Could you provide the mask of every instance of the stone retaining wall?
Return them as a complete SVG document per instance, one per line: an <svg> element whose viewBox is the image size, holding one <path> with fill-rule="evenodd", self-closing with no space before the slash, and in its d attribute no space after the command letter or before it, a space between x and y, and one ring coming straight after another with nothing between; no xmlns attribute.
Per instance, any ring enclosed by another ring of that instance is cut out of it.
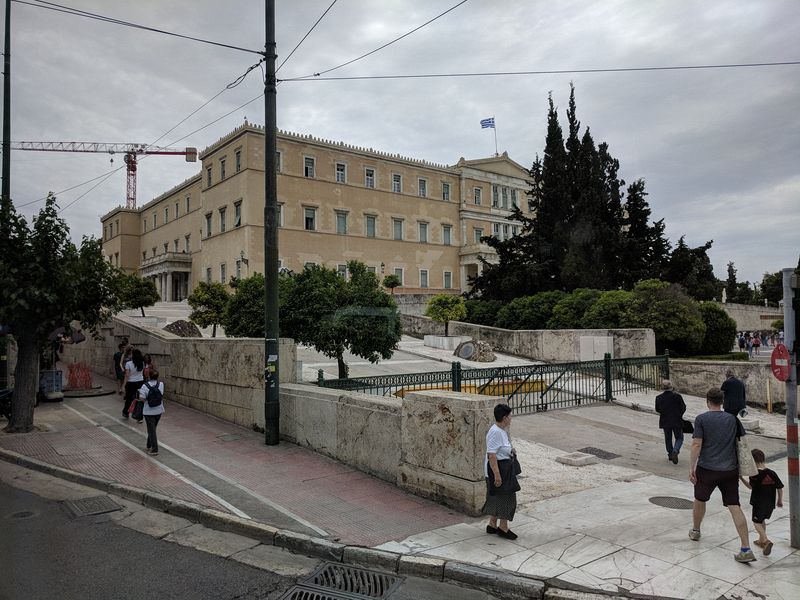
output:
<svg viewBox="0 0 800 600"><path fill-rule="evenodd" d="M718 303L719 306L732 318L736 321L737 331L756 331L771 330L771 323L776 320L784 318L782 309L775 307L769 307L727 303Z"/></svg>
<svg viewBox="0 0 800 600"><path fill-rule="evenodd" d="M455 321L450 321L449 334L453 336L466 336L489 343L498 352L549 362L566 362L601 359L606 351L611 352L613 358L625 358L655 355L655 337L652 329L607 329L543 330L510 330ZM401 318L404 333L421 337L425 335L444 335L444 325L426 317L403 314Z"/></svg>

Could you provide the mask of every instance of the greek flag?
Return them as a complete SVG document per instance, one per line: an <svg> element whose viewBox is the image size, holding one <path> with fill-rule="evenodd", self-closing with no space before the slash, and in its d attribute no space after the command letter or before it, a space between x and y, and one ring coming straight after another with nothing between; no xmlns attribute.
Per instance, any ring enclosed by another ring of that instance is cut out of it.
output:
<svg viewBox="0 0 800 600"><path fill-rule="evenodd" d="M487 118L480 121L481 128L495 128L495 121L494 117L490 117L492 118Z"/></svg>

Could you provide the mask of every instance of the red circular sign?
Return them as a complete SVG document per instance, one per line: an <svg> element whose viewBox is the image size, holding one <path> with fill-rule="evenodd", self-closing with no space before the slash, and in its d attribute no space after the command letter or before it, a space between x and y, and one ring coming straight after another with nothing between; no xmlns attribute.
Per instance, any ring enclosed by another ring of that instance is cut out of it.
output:
<svg viewBox="0 0 800 600"><path fill-rule="evenodd" d="M773 351L771 355L771 369L774 376L780 381L786 381L789 379L790 363L790 358L789 353L785 345L781 344L778 344Z"/></svg>

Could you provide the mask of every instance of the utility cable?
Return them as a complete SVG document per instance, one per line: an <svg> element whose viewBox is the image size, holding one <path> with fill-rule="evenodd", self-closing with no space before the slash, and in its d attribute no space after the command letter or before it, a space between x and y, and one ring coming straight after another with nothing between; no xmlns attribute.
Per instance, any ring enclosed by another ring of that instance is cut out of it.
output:
<svg viewBox="0 0 800 600"><path fill-rule="evenodd" d="M280 82L331 81L362 80L397 79L452 78L536 75L561 74L633 72L661 71L751 68L779 66L793 66L800 65L800 61L777 61L775 62L689 65L646 67L580 69L521 71L495 72L445 73L422 74L390 75L314 77L315 78L303 77L283 79Z"/></svg>
<svg viewBox="0 0 800 600"><path fill-rule="evenodd" d="M22 0L12 0L13 2L81 17L129 27L162 34L207 44L239 51L263 55L263 51L255 50L209 40L159 29L101 15L42 0L37 0L33 2Z"/></svg>
<svg viewBox="0 0 800 600"><path fill-rule="evenodd" d="M109 177L123 168L122 166L102 174L96 177L65 189L54 193L56 197L63 193L71 191L105 177ZM45 201L47 197L21 204L15 204L15 208L22 208L34 204Z"/></svg>
<svg viewBox="0 0 800 600"><path fill-rule="evenodd" d="M287 79L283 81L293 81L311 78L318 78L322 75L333 71L354 63L375 53L397 42L423 28L469 1L463 0L435 17L413 29L373 50L341 64L328 69L317 72L307 76Z"/></svg>
<svg viewBox="0 0 800 600"><path fill-rule="evenodd" d="M309 30L297 44L294 48L276 69L276 73L280 70L282 66L286 63L300 46L312 32L316 27L333 7L336 4L337 0L333 0L333 1L323 13Z"/></svg>
<svg viewBox="0 0 800 600"><path fill-rule="evenodd" d="M123 168L121 167L107 174L107 176L101 181L100 181L85 192L76 198L71 202L62 208L59 209L59 214L63 212L76 203L95 189L107 181L115 172L116 172Z"/></svg>

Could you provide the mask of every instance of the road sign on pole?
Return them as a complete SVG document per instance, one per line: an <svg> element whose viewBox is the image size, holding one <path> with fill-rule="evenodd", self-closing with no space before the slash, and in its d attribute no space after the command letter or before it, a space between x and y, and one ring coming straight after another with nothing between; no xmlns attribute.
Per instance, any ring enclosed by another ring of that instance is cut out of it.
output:
<svg viewBox="0 0 800 600"><path fill-rule="evenodd" d="M780 381L785 382L789 379L790 373L790 356L788 350L784 344L778 344L771 353L771 369L774 376Z"/></svg>

